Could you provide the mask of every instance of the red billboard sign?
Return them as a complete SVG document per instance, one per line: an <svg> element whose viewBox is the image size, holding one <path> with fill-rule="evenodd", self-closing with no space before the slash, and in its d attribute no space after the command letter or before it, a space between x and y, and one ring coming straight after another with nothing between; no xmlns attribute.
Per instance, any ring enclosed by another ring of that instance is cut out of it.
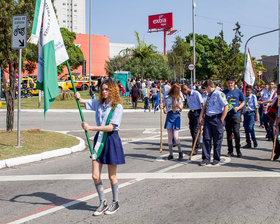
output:
<svg viewBox="0 0 280 224"><path fill-rule="evenodd" d="M173 26L173 14L171 13L166 13L164 14L152 15L148 17L149 25L149 30L157 29L168 28L172 28Z"/></svg>

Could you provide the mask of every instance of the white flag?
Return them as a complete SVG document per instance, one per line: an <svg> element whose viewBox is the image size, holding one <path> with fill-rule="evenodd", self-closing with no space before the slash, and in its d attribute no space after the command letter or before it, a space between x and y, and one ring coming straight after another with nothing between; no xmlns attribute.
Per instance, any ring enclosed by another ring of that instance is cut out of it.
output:
<svg viewBox="0 0 280 224"><path fill-rule="evenodd" d="M253 86L255 81L255 71L254 69L252 60L251 55L249 49L248 51L247 60L244 76L244 81L249 85Z"/></svg>
<svg viewBox="0 0 280 224"><path fill-rule="evenodd" d="M39 89L44 90L44 112L46 115L46 112L53 102L55 98L59 93L58 91L57 74L57 66L69 59L68 55L66 51L63 39L61 35L60 31L56 17L51 0L37 0L36 5L34 18L32 30L32 35L29 41L33 43L37 44L39 39L39 49L38 68L37 85Z"/></svg>

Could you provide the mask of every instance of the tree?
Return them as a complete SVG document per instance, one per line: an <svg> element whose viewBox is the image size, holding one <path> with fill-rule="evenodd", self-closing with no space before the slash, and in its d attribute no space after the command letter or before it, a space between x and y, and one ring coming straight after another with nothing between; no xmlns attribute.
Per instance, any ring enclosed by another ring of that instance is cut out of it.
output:
<svg viewBox="0 0 280 224"><path fill-rule="evenodd" d="M18 50L12 50L11 47L12 20L12 15L27 15L27 19L28 23L27 28L27 36L29 36L31 32L31 23L33 19L34 12L35 6L35 1L31 0L2 0L0 3L0 64L1 70L9 74L9 87L6 86L7 81L4 74L3 77L4 90L7 104L6 125L6 129L9 133L13 130L14 118L14 104L15 94L16 72L18 69ZM23 49L22 54L22 60L25 61L26 59L27 51Z"/></svg>
<svg viewBox="0 0 280 224"><path fill-rule="evenodd" d="M83 53L80 48L73 43L76 38L76 33L72 32L65 28L60 28L61 33L63 38L67 53L68 53L69 59L69 63L70 67L72 70L77 68L82 65L82 63L84 59ZM57 67L58 73L59 74L61 74L62 73L65 66L66 66L66 62L63 63Z"/></svg>
<svg viewBox="0 0 280 224"><path fill-rule="evenodd" d="M172 47L172 50L167 54L169 66L172 68L173 72L173 79L176 79L180 77L184 77L184 73L185 67L186 64L190 63L191 59L191 55L189 43L184 41L184 39L178 36L175 39L175 41Z"/></svg>
<svg viewBox="0 0 280 224"><path fill-rule="evenodd" d="M135 36L138 44L137 48L130 49L128 50L132 52L132 56L136 58L139 58L140 60L141 69L140 74L141 72L141 77L144 78L145 76L143 66L144 68L144 60L149 57L154 56L156 53L155 49L157 48L153 45L148 45L143 41L141 41L139 37L139 33L135 31Z"/></svg>
<svg viewBox="0 0 280 224"><path fill-rule="evenodd" d="M244 58L243 54L241 54L239 49L242 42L241 39L244 36L241 34L239 22L238 24L238 21L235 25L236 27L232 30L236 32L235 33L234 37L230 45L229 46L229 52L228 57L224 60L226 60L227 67L226 68L225 79L229 76L234 76L236 79L236 83L240 83L243 77L242 75L240 77L240 74L243 74L244 72Z"/></svg>

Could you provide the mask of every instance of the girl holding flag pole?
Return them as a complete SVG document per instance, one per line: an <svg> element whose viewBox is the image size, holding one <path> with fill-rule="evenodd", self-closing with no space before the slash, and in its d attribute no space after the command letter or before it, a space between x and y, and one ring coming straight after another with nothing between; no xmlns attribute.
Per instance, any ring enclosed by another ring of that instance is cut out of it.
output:
<svg viewBox="0 0 280 224"><path fill-rule="evenodd" d="M75 98L79 100L80 103L85 105L85 109L95 111L96 126L90 126L87 122L82 122L83 129L89 131L97 131L97 132L94 138L94 153L92 156L92 175L100 201L100 205L92 215L97 216L103 214L113 214L119 209L118 196L118 183L116 175L117 169L117 165L125 163L124 153L121 141L118 133L123 113L123 108L121 104L121 100L117 84L110 79L107 79L102 82L100 90L99 100L94 99L90 100L85 100L81 98L79 93L75 93ZM108 164L108 173L111 184L113 197L113 201L112 206L108 207L104 194L103 186L101 178L101 173L103 164Z"/></svg>

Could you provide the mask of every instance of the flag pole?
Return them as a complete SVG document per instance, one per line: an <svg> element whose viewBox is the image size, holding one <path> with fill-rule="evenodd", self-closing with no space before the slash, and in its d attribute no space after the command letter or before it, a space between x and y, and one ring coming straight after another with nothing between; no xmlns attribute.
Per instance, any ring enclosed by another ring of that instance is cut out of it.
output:
<svg viewBox="0 0 280 224"><path fill-rule="evenodd" d="M162 152L163 136L163 121L162 106L161 108L162 104L162 99L161 86L160 88L160 94L159 92L160 96L160 130L161 128L160 133L160 153Z"/></svg>
<svg viewBox="0 0 280 224"><path fill-rule="evenodd" d="M67 59L66 63L69 74L69 76L71 80L72 85L74 93L75 95L77 91L75 86L74 83L71 72L68 60ZM87 140L88 144L91 155L95 154L93 152L93 151L90 140L88 135L88 131L86 130L85 129L85 133ZM76 101L79 111L82 122L84 122L85 121L83 116L79 100L77 98Z"/></svg>

